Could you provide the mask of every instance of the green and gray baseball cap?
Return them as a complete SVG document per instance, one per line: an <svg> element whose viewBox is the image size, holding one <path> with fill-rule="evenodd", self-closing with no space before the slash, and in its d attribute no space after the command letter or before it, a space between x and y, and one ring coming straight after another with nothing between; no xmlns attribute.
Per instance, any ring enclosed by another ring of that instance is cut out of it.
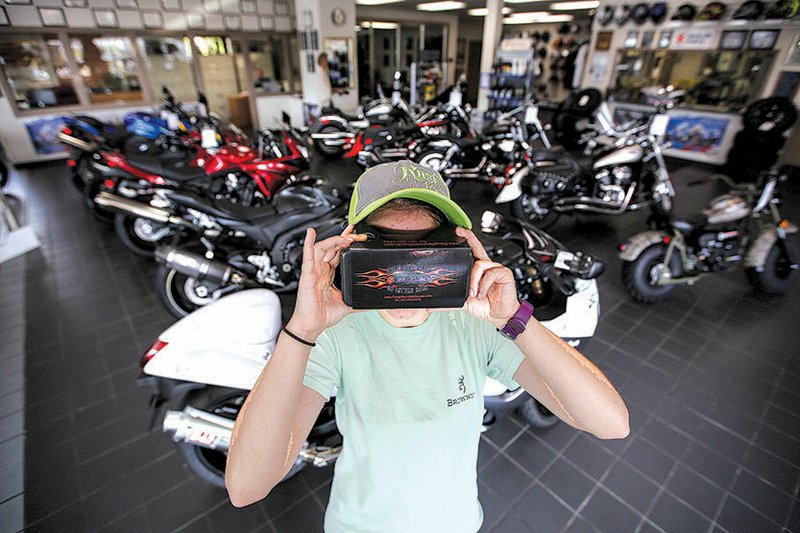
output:
<svg viewBox="0 0 800 533"><path fill-rule="evenodd" d="M398 198L414 199L428 203L439 209L454 225L470 229L472 225L470 218L450 197L450 191L440 174L436 171L407 160L379 164L363 172L356 182L354 191L350 202L348 218L350 224L355 224L363 220L383 205L391 200Z"/></svg>

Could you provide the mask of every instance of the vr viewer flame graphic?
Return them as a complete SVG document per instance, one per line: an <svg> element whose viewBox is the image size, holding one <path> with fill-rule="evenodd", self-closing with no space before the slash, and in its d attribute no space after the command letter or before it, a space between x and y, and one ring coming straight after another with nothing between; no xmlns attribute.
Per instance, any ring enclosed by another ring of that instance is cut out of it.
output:
<svg viewBox="0 0 800 533"><path fill-rule="evenodd" d="M360 273L355 274L356 278L363 278L356 282L355 285L379 289L394 285L424 288L445 286L454 283L458 282L456 271L443 268L439 268L431 271L413 270L397 270L389 271L385 269L375 269Z"/></svg>

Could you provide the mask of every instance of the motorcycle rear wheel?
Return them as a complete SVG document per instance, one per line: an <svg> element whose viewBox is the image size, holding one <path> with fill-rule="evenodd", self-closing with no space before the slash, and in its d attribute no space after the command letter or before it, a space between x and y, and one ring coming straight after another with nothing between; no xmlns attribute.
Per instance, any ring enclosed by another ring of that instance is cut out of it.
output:
<svg viewBox="0 0 800 533"><path fill-rule="evenodd" d="M511 212L514 217L522 221L532 224L538 228L544 230L554 225L560 216L560 213L554 210L540 206L537 209L529 195L523 194L512 203L511 208Z"/></svg>
<svg viewBox="0 0 800 533"><path fill-rule="evenodd" d="M326 144L322 139L314 139L314 144L316 149L321 155L327 159L339 159L344 155L345 151L342 145L332 145ZM326 125L319 130L318 133L335 133L345 131L341 128L333 125Z"/></svg>
<svg viewBox="0 0 800 533"><path fill-rule="evenodd" d="M156 281L159 297L168 312L177 318L182 318L203 306L217 300L220 296L215 296L212 290L207 297L196 292L202 284L197 280L165 266L160 264L156 276Z"/></svg>
<svg viewBox="0 0 800 533"><path fill-rule="evenodd" d="M117 213L114 222L115 231L122 242L125 246L139 256L151 258L153 257L156 247L166 241L164 240L175 236L176 230L157 222L148 220L125 214ZM169 233L156 239L164 229L168 229ZM149 237L147 232L150 232Z"/></svg>
<svg viewBox="0 0 800 533"><path fill-rule="evenodd" d="M791 268L792 264L800 261L800 247L793 241L784 240L785 252L777 241L767 255L763 270L759 272L754 268L747 269L747 276L756 289L767 294L784 294L797 277L796 271Z"/></svg>
<svg viewBox="0 0 800 533"><path fill-rule="evenodd" d="M185 442L178 443L179 450L192 472L205 481L217 487L224 489L225 485L224 477L227 458L227 453L198 446ZM246 392L229 389L211 388L190 392L187 398L187 404L213 414L234 420L238 414L246 398ZM306 463L298 457L283 480L284 481L292 477L305 467Z"/></svg>
<svg viewBox="0 0 800 533"><path fill-rule="evenodd" d="M634 300L646 303L654 303L664 299L671 293L675 286L674 284L666 285L656 285L655 280L658 272L666 256L667 247L661 243L647 247L634 261L624 261L622 267L622 278L625 289ZM682 268L678 253L673 253L670 259L669 267L672 277L680 276Z"/></svg>

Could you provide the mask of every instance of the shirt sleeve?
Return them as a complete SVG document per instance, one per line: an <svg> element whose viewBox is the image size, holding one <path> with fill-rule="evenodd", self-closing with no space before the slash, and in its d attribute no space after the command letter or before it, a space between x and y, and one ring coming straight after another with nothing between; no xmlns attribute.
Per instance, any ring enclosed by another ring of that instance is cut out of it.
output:
<svg viewBox="0 0 800 533"><path fill-rule="evenodd" d="M334 394L340 383L341 369L338 346L334 335L327 329L316 339L316 346L311 350L305 373L303 383L324 397L327 401Z"/></svg>
<svg viewBox="0 0 800 533"><path fill-rule="evenodd" d="M481 321L482 332L488 349L487 366L487 376L498 381L511 390L521 387L513 378L520 365L524 359L524 355L519 349L515 343L499 334L493 325L485 321Z"/></svg>

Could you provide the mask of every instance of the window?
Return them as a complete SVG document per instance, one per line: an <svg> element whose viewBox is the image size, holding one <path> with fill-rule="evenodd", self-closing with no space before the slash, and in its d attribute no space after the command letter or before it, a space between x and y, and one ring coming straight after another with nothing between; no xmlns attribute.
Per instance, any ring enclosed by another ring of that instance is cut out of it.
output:
<svg viewBox="0 0 800 533"><path fill-rule="evenodd" d="M296 48L291 50L291 42L287 43L287 39L280 37L272 37L266 40L250 41L249 46L249 59L252 71L252 78L255 94L290 92L295 91L294 73L290 63L289 53L297 53Z"/></svg>
<svg viewBox="0 0 800 533"><path fill-rule="evenodd" d="M69 67L63 46L56 36L47 35L27 36L4 35L0 37L0 57L3 61L5 74L18 110L26 110L79 104L73 81L73 73Z"/></svg>
<svg viewBox="0 0 800 533"><path fill-rule="evenodd" d="M163 87L167 87L179 102L193 101L197 99L197 92L192 65L192 49L191 42L188 37L139 37L136 42L146 67L153 93L158 98L162 93Z"/></svg>
<svg viewBox="0 0 800 533"><path fill-rule="evenodd" d="M78 73L82 78L89 92L89 98L92 104L136 102L143 100L141 86L137 73L137 66L132 44L128 37L113 37L94 35L72 36L70 44L79 69Z"/></svg>

